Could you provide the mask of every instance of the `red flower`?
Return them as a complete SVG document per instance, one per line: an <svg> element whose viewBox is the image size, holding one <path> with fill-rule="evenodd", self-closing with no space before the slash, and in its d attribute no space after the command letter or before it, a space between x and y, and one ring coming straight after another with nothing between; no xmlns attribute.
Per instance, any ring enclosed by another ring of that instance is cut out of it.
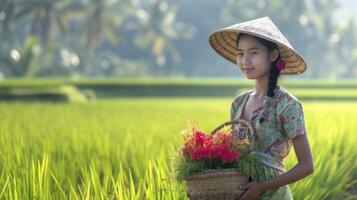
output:
<svg viewBox="0 0 357 200"><path fill-rule="evenodd" d="M232 162L239 157L239 153L234 149L236 146L235 142L231 135L222 131L218 131L215 135L208 135L203 132L198 130L194 130L194 133L187 138L184 144L180 149L181 155L186 155L193 161L197 161L205 159L210 159L219 158L222 164Z"/></svg>
<svg viewBox="0 0 357 200"><path fill-rule="evenodd" d="M195 135L195 138L196 146L200 146L204 145L204 144L208 139L206 135L207 134L202 133L204 132L198 131L197 131Z"/></svg>

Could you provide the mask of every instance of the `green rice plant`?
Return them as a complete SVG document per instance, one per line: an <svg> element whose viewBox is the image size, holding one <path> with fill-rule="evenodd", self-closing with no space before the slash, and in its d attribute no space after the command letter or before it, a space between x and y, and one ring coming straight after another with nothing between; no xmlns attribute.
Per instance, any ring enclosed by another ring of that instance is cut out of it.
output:
<svg viewBox="0 0 357 200"><path fill-rule="evenodd" d="M144 199L187 199L185 191L185 183L177 183L172 178L170 162L171 154L183 143L179 132L185 125L187 119L197 119L203 130L210 131L223 122L229 119L230 98L197 98L140 98L106 99L80 104L37 102L26 103L16 102L0 102L0 112L2 116L0 123L0 199ZM357 163L353 160L357 155L355 148L357 142L355 132L357 125L354 118L357 114L357 102L303 102L308 131L308 135L315 160L315 170L312 175L290 185L296 199L351 199L355 197L349 192L356 188L356 175ZM285 162L288 170L297 162L293 149Z"/></svg>

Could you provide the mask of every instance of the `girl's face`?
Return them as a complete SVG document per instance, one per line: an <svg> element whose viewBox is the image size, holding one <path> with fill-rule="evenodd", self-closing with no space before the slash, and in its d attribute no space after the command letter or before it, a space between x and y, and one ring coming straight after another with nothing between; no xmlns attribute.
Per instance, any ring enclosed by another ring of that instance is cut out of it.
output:
<svg viewBox="0 0 357 200"><path fill-rule="evenodd" d="M248 79L258 79L269 75L270 71L270 63L272 62L271 58L271 54L265 46L260 43L252 36L244 35L240 37L238 43L238 47L237 64L242 71Z"/></svg>

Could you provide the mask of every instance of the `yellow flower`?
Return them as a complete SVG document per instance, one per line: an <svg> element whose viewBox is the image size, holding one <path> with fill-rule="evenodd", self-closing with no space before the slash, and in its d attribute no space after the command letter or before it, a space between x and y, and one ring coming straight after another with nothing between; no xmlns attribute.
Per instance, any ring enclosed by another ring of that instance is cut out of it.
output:
<svg viewBox="0 0 357 200"><path fill-rule="evenodd" d="M184 140L188 140L187 139L195 132L193 131L198 129L198 124L196 120L187 120L186 124L186 128L185 128L179 133L183 136Z"/></svg>
<svg viewBox="0 0 357 200"><path fill-rule="evenodd" d="M223 132L224 132L230 135L232 134L232 129L231 125L226 125L219 130Z"/></svg>
<svg viewBox="0 0 357 200"><path fill-rule="evenodd" d="M236 141L236 145L241 146L245 145L249 145L250 143L251 142L247 139L239 139L237 140Z"/></svg>
<svg viewBox="0 0 357 200"><path fill-rule="evenodd" d="M186 124L187 122L187 127L191 129L194 129L192 128L197 129L198 128L198 124L196 120L187 120Z"/></svg>

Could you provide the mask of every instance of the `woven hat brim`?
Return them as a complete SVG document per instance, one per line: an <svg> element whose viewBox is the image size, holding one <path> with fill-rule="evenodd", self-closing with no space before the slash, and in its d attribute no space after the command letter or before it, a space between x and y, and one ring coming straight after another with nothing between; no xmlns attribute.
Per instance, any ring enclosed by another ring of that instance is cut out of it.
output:
<svg viewBox="0 0 357 200"><path fill-rule="evenodd" d="M212 48L220 55L229 61L236 65L237 55L238 54L237 47L237 38L239 33L243 33L256 36L270 41L276 43L278 47L280 53L280 57L284 60L286 64L286 68L280 72L281 74L290 75L300 74L306 71L306 64L304 60L300 54L290 46L289 46L271 38L248 31L232 29L223 29L216 31L212 32L209 37L209 42Z"/></svg>

